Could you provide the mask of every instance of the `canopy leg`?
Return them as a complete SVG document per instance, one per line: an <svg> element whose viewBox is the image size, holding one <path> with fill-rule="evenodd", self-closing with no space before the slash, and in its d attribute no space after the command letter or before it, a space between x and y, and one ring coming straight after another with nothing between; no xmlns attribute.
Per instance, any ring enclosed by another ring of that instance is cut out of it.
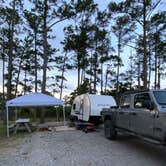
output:
<svg viewBox="0 0 166 166"><path fill-rule="evenodd" d="M8 105L6 108L6 112L7 124L7 136L9 139L9 126L8 113Z"/></svg>
<svg viewBox="0 0 166 166"><path fill-rule="evenodd" d="M65 106L63 106L63 116L64 122L64 126L66 126L66 122L65 111Z"/></svg>

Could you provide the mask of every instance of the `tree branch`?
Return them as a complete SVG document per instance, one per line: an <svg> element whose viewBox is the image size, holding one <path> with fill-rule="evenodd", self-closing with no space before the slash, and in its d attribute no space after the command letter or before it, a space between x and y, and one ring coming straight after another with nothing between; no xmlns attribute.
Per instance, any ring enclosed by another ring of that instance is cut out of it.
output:
<svg viewBox="0 0 166 166"><path fill-rule="evenodd" d="M134 31L132 32L138 36L139 37L143 37L141 35Z"/></svg>
<svg viewBox="0 0 166 166"><path fill-rule="evenodd" d="M142 27L143 25L143 23L136 18L135 19Z"/></svg>
<svg viewBox="0 0 166 166"><path fill-rule="evenodd" d="M137 49L137 47L130 45L126 43L121 42L122 45L125 45L132 48Z"/></svg>
<svg viewBox="0 0 166 166"><path fill-rule="evenodd" d="M151 12L150 10L148 14L147 12L147 20L148 20L152 13L161 2L163 0L157 0L159 1L155 4L154 5L151 10Z"/></svg>
<svg viewBox="0 0 166 166"><path fill-rule="evenodd" d="M58 23L68 19L70 18L64 18L62 19L61 19L51 24L48 28L50 29L51 28Z"/></svg>

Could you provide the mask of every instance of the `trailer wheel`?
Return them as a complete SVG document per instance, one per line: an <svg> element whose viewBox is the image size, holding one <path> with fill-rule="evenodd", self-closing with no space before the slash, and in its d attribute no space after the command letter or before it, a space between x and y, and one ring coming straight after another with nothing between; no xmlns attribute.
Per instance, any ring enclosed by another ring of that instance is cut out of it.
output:
<svg viewBox="0 0 166 166"><path fill-rule="evenodd" d="M105 136L106 138L111 140L115 140L117 135L117 131L116 131L114 126L111 120L105 120L104 122L104 126Z"/></svg>

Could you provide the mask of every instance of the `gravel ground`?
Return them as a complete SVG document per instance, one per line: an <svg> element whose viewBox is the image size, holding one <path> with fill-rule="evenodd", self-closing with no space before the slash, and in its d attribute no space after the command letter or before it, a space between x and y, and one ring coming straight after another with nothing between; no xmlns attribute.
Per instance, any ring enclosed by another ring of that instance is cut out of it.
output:
<svg viewBox="0 0 166 166"><path fill-rule="evenodd" d="M77 130L73 131L68 131L50 132L46 131L42 132L36 132L23 138L11 138L7 140L0 140L0 166L166 166L166 151L165 147L158 146L146 143L138 139L125 136L119 136L118 140L114 141L110 141L104 138L103 130L101 129L96 132L85 133Z"/></svg>

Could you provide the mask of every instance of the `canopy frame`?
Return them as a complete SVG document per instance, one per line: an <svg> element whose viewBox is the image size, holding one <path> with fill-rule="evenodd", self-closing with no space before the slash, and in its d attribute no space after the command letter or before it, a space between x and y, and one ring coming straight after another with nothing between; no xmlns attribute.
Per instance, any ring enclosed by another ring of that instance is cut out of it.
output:
<svg viewBox="0 0 166 166"><path fill-rule="evenodd" d="M16 98L8 101L6 103L6 114L7 130L7 137L10 137L9 130L9 107L41 107L46 106L44 107L49 106L63 106L63 113L64 127L66 124L65 110L65 106L63 101L59 99L57 99L51 96L40 93L32 93L30 94L29 94L22 96ZM35 99L36 97L40 96L42 96L42 97L51 99L51 102L46 103L41 101L41 103L38 102L35 106L35 102L34 99L32 103L29 103L29 99L31 98L28 98L28 101L26 105L26 101L24 104L18 103L21 101L17 102L16 103L17 99L25 98L25 96L31 97L31 95L36 95ZM14 102L15 100L15 104Z"/></svg>

